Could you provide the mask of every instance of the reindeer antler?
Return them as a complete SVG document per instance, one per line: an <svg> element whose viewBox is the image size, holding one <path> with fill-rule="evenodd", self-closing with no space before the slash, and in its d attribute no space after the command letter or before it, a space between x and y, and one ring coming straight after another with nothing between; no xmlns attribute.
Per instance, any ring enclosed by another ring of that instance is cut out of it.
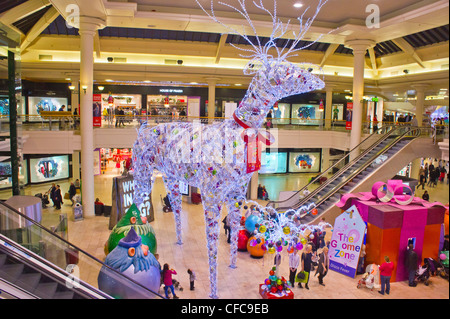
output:
<svg viewBox="0 0 450 319"><path fill-rule="evenodd" d="M253 1L254 6L268 14L272 19L272 32L267 42L263 45L261 40L257 33L256 29L246 9L245 0L237 0L241 8L237 8L227 3L220 1L218 3L234 10L244 17L252 31L255 37L257 44L254 43L245 32L245 25L242 33L234 28L224 24L216 15L214 9L214 0L211 0L211 13L206 10L197 0L195 0L199 6L209 17L229 30L233 33L237 34L252 46L252 50L240 47L232 43L229 44L238 50L252 53L248 55L239 54L245 58L266 60L273 57L268 53L271 48L275 48L279 59L283 60L293 56L293 53L306 48L312 45L321 39L323 35L314 41L302 47L297 48L298 43L302 40L304 36L309 29L323 6L329 0L320 0L315 13L312 17L308 18L303 26L303 18L309 7L305 10L299 18L300 26L298 32L294 32L295 38L286 52L287 45L292 41L287 41L283 48L278 47L276 41L287 33L290 23L289 19L285 25L277 16L277 1L274 0L274 6L273 13L264 6L263 0L259 0L259 2Z"/></svg>

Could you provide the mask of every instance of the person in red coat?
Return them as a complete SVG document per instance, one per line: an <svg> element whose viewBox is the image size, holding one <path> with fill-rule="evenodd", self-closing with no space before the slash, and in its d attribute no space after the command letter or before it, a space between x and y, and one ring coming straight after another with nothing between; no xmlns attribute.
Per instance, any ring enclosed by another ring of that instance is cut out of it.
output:
<svg viewBox="0 0 450 319"><path fill-rule="evenodd" d="M382 291L377 291L382 295L384 295L385 291L389 296L390 290L390 281L394 267L394 265L390 260L388 256L383 257L385 261L379 268L380 272L381 290Z"/></svg>

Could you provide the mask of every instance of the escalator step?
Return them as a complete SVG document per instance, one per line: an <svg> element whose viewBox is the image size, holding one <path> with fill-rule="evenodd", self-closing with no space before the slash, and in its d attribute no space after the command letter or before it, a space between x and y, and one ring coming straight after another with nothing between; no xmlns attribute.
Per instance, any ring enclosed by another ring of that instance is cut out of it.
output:
<svg viewBox="0 0 450 319"><path fill-rule="evenodd" d="M52 299L54 296L55 295L58 284L55 282L50 282L48 283L41 283L39 284L34 292L34 294L43 299Z"/></svg>
<svg viewBox="0 0 450 319"><path fill-rule="evenodd" d="M4 278L4 279L13 283L17 282L16 281L22 273L24 268L24 264L10 264L6 265L3 265L0 269L0 277Z"/></svg>
<svg viewBox="0 0 450 319"><path fill-rule="evenodd" d="M4 264L6 260L7 256L4 254L0 254L0 266L1 268Z"/></svg>
<svg viewBox="0 0 450 319"><path fill-rule="evenodd" d="M22 274L18 280L17 280L16 284L21 287L28 291L33 292L34 292L40 281L42 275L39 273L30 273L26 274Z"/></svg>
<svg viewBox="0 0 450 319"><path fill-rule="evenodd" d="M74 292L72 291L65 291L61 292L57 292L53 297L53 299L73 299L74 297Z"/></svg>

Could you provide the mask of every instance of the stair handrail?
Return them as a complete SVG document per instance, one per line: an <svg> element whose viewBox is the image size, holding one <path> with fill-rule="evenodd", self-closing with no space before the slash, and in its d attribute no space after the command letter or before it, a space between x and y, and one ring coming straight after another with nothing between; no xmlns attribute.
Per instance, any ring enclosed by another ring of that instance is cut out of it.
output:
<svg viewBox="0 0 450 319"><path fill-rule="evenodd" d="M100 265L105 267L112 272L125 280L134 284L138 287L143 289L163 299L167 299L158 293L151 290L129 277L124 275L116 270L107 265L103 262L97 258L73 244L69 242L43 226L29 217L23 214L4 202L0 202L0 206L4 206L9 210L20 216L40 229L61 241L70 247L75 248L79 252L93 260L99 263ZM66 276L70 276L69 273L53 264L49 261L37 255L36 255L39 260L44 263L58 270L63 272ZM19 249L26 254L29 254L30 251L25 248L19 244L16 243L18 249ZM101 291L100 289L97 290Z"/></svg>
<svg viewBox="0 0 450 319"><path fill-rule="evenodd" d="M360 149L360 146L367 141L372 138L375 134L383 136L387 134L390 134L400 128L394 125L389 126L383 126L367 137L345 155L335 163L331 166L329 166L326 170L322 172L303 187L288 198L284 200L280 201L270 201L266 206L274 205L285 202L299 195L300 192L304 190L309 186L317 181L323 176L327 174L331 170L339 164L347 159L354 150ZM383 135L379 134L379 132L384 130L388 131ZM347 166L346 165L340 169L340 170Z"/></svg>
<svg viewBox="0 0 450 319"><path fill-rule="evenodd" d="M408 134L413 132L412 137L416 138L420 136L422 130L429 130L433 128L427 127L409 127L407 131L402 134L381 150L372 156L372 158L377 157L381 155L386 152L393 147L400 141L404 139ZM318 200L314 205L318 206L336 193L346 184L351 180L357 176L360 172L364 170L373 162L369 161L361 166L350 175L346 181L343 181L338 184L325 196ZM323 189L326 185L322 186L321 184L320 190L317 189L306 197L301 200L299 206L300 206L306 202L312 197Z"/></svg>

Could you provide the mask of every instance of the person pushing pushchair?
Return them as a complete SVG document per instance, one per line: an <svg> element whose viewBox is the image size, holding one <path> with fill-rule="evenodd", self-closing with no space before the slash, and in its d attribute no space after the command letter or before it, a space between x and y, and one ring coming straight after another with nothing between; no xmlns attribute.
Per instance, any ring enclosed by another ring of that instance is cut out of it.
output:
<svg viewBox="0 0 450 319"><path fill-rule="evenodd" d="M167 195L162 199L163 211L164 212L172 212L172 209L170 201L168 195Z"/></svg>

